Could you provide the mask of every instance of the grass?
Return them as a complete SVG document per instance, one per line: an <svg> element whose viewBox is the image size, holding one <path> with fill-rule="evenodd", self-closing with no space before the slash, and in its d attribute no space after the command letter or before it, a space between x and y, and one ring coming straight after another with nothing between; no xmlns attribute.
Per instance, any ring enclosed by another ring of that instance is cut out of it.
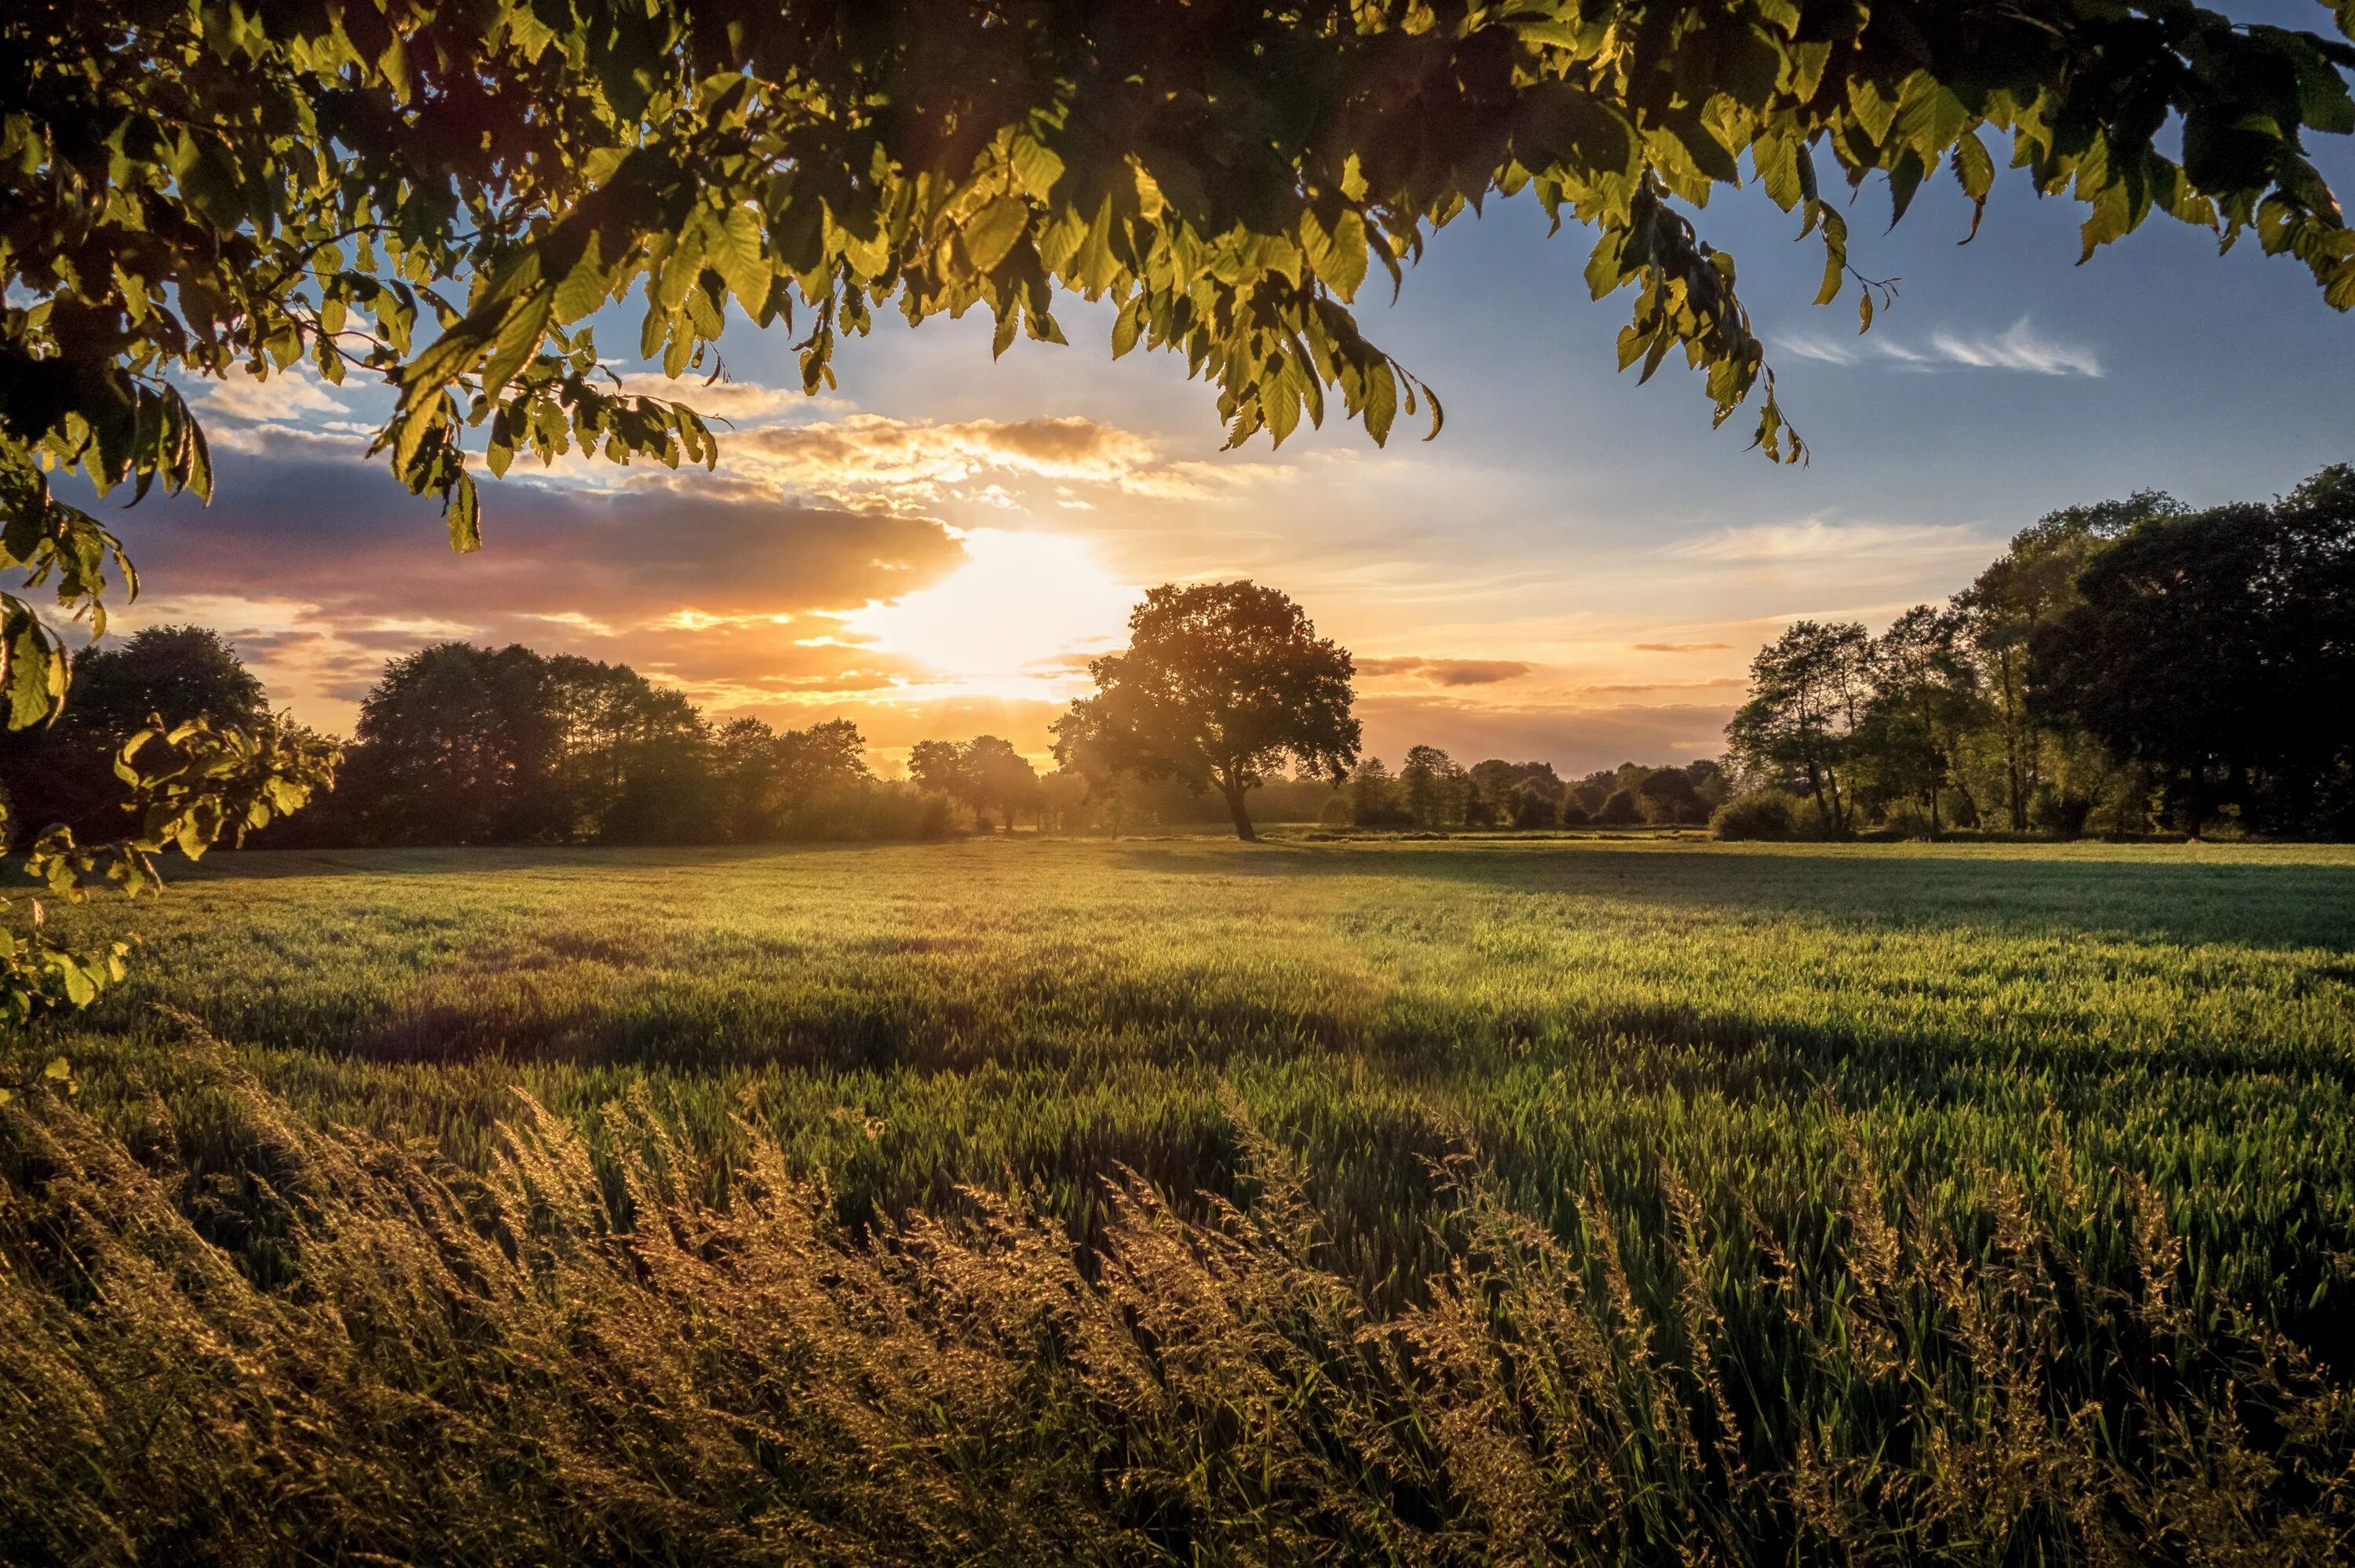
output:
<svg viewBox="0 0 2355 1568"><path fill-rule="evenodd" d="M14 1561L824 1561L1775 1560L1872 1554L1964 1561L2328 1560L2355 1547L2355 852L2282 846L1737 846L1625 839L1433 842L1013 842L772 852L284 853L225 858L141 911L139 978L86 1019L7 1047L0 1168L0 1555ZM63 1052L77 1078L69 1097L38 1076Z"/></svg>

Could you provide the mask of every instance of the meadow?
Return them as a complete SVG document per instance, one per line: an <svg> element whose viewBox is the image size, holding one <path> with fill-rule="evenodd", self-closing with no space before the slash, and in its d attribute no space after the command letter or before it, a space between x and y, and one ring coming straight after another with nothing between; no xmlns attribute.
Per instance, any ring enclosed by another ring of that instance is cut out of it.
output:
<svg viewBox="0 0 2355 1568"><path fill-rule="evenodd" d="M11 1562L655 1562L2334 1561L2355 1542L2355 850L2287 845L1742 845L1634 837L1405 842L1010 840L789 850L276 852L218 856L139 911L135 979L91 1012L0 1046L0 1557Z"/></svg>

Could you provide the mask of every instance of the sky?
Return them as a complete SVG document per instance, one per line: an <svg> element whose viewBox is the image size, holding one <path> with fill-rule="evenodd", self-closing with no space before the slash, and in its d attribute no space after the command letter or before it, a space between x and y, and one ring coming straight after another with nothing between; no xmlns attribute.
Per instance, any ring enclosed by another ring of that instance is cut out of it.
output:
<svg viewBox="0 0 2355 1568"><path fill-rule="evenodd" d="M342 734L388 659L435 641L512 641L626 662L721 718L750 712L783 726L851 716L887 773L916 738L999 733L1033 756L1146 586L1245 577L1283 588L1356 658L1368 750L1393 761L1413 743L1584 770L1715 755L1754 650L1796 617L1886 620L1963 587L2009 535L2052 508L2157 487L2195 504L2273 496L2355 450L2355 320L2328 310L2303 267L2159 217L2079 267L2076 207L2006 176L1971 244L1967 204L1950 185L1926 189L1893 233L1877 180L1850 214L1852 262L1897 281L1898 301L1859 337L1854 292L1814 308L1822 252L1756 190L1722 194L1695 221L1739 260L1742 289L1812 462L1777 468L1749 450L1749 408L1713 432L1699 380L1672 359L1647 386L1613 368L1628 295L1591 303L1580 274L1592 238L1572 228L1550 238L1533 201L1502 202L1437 234L1393 306L1369 291L1360 322L1446 400L1445 431L1427 443L1403 417L1386 450L1347 423L1225 452L1212 388L1167 354L1109 357L1109 313L1072 300L1058 308L1070 346L1019 343L993 363L986 320L906 326L889 313L837 353L837 389L805 398L788 334L738 325L722 344L730 382L666 388L728 421L717 473L519 464L485 490L482 552L453 556L436 504L410 497L363 453L384 395L284 377L199 388L219 477L211 506L152 497L118 523L147 586L122 626L195 620L228 632L280 705ZM2318 161L2341 193L2355 188L2355 159L2338 138ZM2317 7L2279 0L2233 14L2314 26ZM634 342L634 309L599 332L601 344ZM662 386L642 367L616 362L634 386Z"/></svg>

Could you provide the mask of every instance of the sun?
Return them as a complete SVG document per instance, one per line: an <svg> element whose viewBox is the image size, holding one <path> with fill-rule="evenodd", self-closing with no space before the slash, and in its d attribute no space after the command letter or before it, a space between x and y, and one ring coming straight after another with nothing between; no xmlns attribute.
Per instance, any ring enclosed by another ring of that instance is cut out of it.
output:
<svg viewBox="0 0 2355 1568"><path fill-rule="evenodd" d="M1139 591L1105 570L1087 541L1071 535L975 528L961 536L966 559L943 580L892 601L869 605L847 616L844 630L852 636L927 667L945 684L975 694L1012 696L1045 695L1071 677L1076 658L1118 645Z"/></svg>

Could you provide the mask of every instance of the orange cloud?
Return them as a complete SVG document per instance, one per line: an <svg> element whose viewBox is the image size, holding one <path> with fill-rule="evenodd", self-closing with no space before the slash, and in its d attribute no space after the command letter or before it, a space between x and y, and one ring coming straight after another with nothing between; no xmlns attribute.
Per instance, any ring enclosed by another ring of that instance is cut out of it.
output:
<svg viewBox="0 0 2355 1568"><path fill-rule="evenodd" d="M1515 680L1529 673L1536 667L1523 661L1447 659L1406 656L1383 658L1358 658L1354 662L1359 674L1377 679L1412 676L1436 685L1453 687L1485 685Z"/></svg>

